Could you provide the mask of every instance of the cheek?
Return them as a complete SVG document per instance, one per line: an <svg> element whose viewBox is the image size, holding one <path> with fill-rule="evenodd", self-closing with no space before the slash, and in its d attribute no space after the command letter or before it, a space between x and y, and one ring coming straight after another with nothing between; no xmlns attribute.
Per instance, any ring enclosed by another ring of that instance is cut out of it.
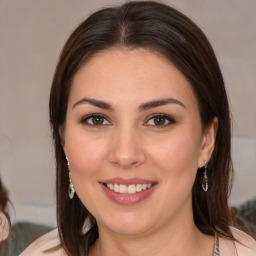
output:
<svg viewBox="0 0 256 256"><path fill-rule="evenodd" d="M98 140L91 140L87 137L78 133L72 133L71 137L67 132L66 138L65 151L69 158L70 163L70 167L72 182L74 186L76 193L85 206L89 208L94 213L95 202L91 199L100 196L99 192L96 188L98 185L99 178L101 171L104 159L105 151L103 143Z"/></svg>
<svg viewBox="0 0 256 256"><path fill-rule="evenodd" d="M193 135L185 132L181 132L180 136L178 134L167 136L162 140L152 140L152 143L148 144L147 150L149 157L158 168L167 176L175 176L175 181L177 177L182 177L187 175L190 179L192 174L194 176L197 169L198 158L200 153L200 136Z"/></svg>
<svg viewBox="0 0 256 256"><path fill-rule="evenodd" d="M67 129L66 135L65 148L66 153L69 158L70 164L70 169L74 178L77 177L81 178L91 176L98 171L104 160L105 150L104 142L103 144L102 140L92 139L83 132L79 131L72 131Z"/></svg>

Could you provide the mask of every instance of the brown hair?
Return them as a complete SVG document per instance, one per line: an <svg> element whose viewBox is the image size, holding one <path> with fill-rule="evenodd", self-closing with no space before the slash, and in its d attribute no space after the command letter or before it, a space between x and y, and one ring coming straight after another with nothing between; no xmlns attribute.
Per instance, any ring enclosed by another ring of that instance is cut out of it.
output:
<svg viewBox="0 0 256 256"><path fill-rule="evenodd" d="M178 11L168 6L159 3L147 1L135 2L128 2L120 6L112 8L106 8L96 12L90 16L75 29L64 46L54 75L50 97L50 120L55 149L57 175L56 179L57 199L57 220L60 238L63 247L71 255L88 254L90 247L98 237L98 230L96 221L76 195L71 201L68 196L68 188L69 184L67 166L59 132L59 128L65 126L65 120L69 93L73 78L79 69L89 57L99 51L109 48L117 47L136 48L144 48L155 51L169 59L189 81L198 100L201 120L203 128L209 126L216 115L219 121L218 131L216 137L216 145L211 159L208 164L209 191L205 193L202 189L202 170L199 169L193 189L193 209L195 225L204 233L213 235L215 231L220 235L234 239L229 227L231 223L231 216L227 201L230 189L233 170L230 152L231 148L231 130L229 106L222 75L216 57L210 44L203 32L188 18ZM84 235L83 228L86 218L90 223L92 228Z"/></svg>

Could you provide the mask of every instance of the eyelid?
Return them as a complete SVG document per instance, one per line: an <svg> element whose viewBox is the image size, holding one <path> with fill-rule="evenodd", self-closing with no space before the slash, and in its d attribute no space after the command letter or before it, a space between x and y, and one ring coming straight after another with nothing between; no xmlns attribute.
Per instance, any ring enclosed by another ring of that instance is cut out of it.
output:
<svg viewBox="0 0 256 256"><path fill-rule="evenodd" d="M176 123L176 120L171 116L167 114L161 113L156 113L151 115L150 115L143 124L143 125L148 126L159 128L163 128L175 123ZM80 122L88 126L95 127L99 128L103 126L108 126L112 124L108 117L107 118L104 114L96 113L91 113L87 115L83 117L82 117ZM160 117L165 118L168 122L167 124L161 125L152 125L146 124L152 119L156 117ZM101 124L97 125L91 124L88 122L89 119L94 117L99 117L104 119L109 123L107 124Z"/></svg>
<svg viewBox="0 0 256 256"><path fill-rule="evenodd" d="M87 115L83 117L82 116L81 123L82 123L88 126L100 128L98 127L102 126L107 126L111 124L111 122L108 117L107 118L104 114L96 113L92 113ZM105 119L109 124L94 125L87 122L87 119L88 121L91 117L92 118L94 117L99 117Z"/></svg>
<svg viewBox="0 0 256 256"><path fill-rule="evenodd" d="M176 120L171 116L167 114L161 113L156 113L151 115L146 119L146 123L145 121L144 124L145 126L149 126L159 128L163 128L176 123ZM162 125L147 125L147 124L149 121L150 120L156 117L160 117L165 118L170 122L168 124Z"/></svg>

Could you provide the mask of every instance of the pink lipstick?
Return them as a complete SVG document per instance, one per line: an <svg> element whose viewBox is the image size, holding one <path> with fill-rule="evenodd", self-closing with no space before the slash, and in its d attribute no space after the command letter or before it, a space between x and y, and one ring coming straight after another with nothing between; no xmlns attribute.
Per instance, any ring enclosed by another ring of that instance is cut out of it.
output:
<svg viewBox="0 0 256 256"><path fill-rule="evenodd" d="M102 186L103 190L107 197L113 201L118 204L125 205L133 205L142 201L149 197L155 188L157 184L157 182L156 181L134 178L130 179L116 178L111 178L113 179L109 179L101 181L100 184Z"/></svg>

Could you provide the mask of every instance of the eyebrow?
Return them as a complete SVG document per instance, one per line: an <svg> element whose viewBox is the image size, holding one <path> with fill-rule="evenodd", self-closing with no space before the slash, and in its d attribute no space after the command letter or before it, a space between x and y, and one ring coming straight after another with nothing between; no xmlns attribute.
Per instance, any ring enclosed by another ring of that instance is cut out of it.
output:
<svg viewBox="0 0 256 256"><path fill-rule="evenodd" d="M150 101L146 103L144 103L139 106L139 110L141 111L146 110L157 107L169 104L177 104L181 106L186 109L186 107L183 103L176 99L172 98L166 98L168 99L163 99Z"/></svg>
<svg viewBox="0 0 256 256"><path fill-rule="evenodd" d="M142 104L138 107L139 111L142 111L157 107L169 104L176 104L181 106L186 109L186 107L183 103L176 99L172 98L166 98L168 99L163 99L150 101ZM85 103L88 103L92 105L103 109L108 110L114 111L114 108L109 103L99 100L86 98L82 98L82 99L78 101L73 105L72 109L73 109L78 105Z"/></svg>
<svg viewBox="0 0 256 256"><path fill-rule="evenodd" d="M75 103L72 108L73 109L78 105L85 103L88 103L92 105L106 110L109 110L113 111L114 110L112 106L109 103L102 101L94 99L82 98L82 99Z"/></svg>

